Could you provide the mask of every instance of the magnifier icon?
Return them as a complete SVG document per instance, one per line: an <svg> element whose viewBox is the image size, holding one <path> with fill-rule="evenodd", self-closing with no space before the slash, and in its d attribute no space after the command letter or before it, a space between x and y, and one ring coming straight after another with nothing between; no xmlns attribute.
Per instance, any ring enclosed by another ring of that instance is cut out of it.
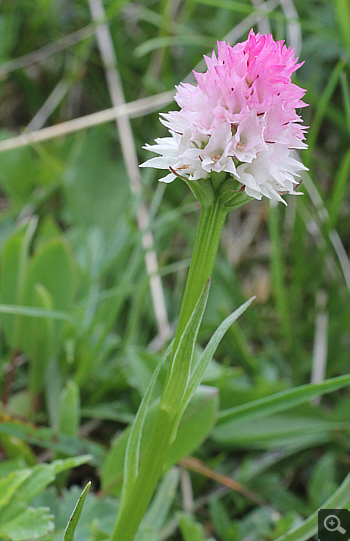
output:
<svg viewBox="0 0 350 541"><path fill-rule="evenodd" d="M324 526L328 531L333 532L337 531L341 533L341 534L345 534L346 530L341 526L339 517L335 515L329 515L325 518L324 522Z"/></svg>

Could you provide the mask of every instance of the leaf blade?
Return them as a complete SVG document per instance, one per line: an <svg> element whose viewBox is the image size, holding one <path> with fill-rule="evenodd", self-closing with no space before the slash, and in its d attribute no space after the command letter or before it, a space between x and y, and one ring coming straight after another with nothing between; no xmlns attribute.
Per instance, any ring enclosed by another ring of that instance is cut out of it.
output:
<svg viewBox="0 0 350 541"><path fill-rule="evenodd" d="M318 513L316 511L300 525L292 530L288 533L279 537L274 541L306 541L317 533ZM350 503L350 473L348 475L335 493L322 505L322 509L335 509L346 508Z"/></svg>
<svg viewBox="0 0 350 541"><path fill-rule="evenodd" d="M71 516L65 530L64 535L63 541L74 541L74 534L78 523L80 519L84 504L91 485L90 481L85 487L79 498Z"/></svg>
<svg viewBox="0 0 350 541"><path fill-rule="evenodd" d="M270 397L259 399L237 407L231 408L218 414L218 422L236 421L238 422L265 417L272 413L277 413L296 406L323 394L332 392L350 384L350 375L346 375L330 379L318 384L309 384L278 393Z"/></svg>

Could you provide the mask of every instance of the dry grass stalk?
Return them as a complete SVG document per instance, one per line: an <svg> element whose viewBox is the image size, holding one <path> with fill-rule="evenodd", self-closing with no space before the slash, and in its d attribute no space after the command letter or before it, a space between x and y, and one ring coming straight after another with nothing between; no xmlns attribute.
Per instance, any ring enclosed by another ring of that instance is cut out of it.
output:
<svg viewBox="0 0 350 541"><path fill-rule="evenodd" d="M154 249L153 236L149 228L149 217L147 205L141 199L137 211L137 222L142 235L142 242L145 253L145 263L150 282L151 294L159 335L165 341L170 337L171 333L168 320L161 278L157 273L158 267L157 257ZM117 61L108 23L102 22L106 19L102 0L88 0L93 20L96 24L96 36L106 75L108 87L113 107L123 106L125 102L122 86L117 66ZM130 122L128 116L117 116L116 121L124 159L130 183L131 192L135 195L140 195L142 191L141 179L138 160Z"/></svg>

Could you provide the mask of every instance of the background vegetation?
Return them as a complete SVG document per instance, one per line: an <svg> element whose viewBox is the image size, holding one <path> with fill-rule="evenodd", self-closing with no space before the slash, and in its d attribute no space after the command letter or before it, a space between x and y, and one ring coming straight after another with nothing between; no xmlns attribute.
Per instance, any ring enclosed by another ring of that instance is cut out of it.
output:
<svg viewBox="0 0 350 541"><path fill-rule="evenodd" d="M156 171L142 169L142 190L130 191L131 144L122 152L121 141L127 134L112 121L59 137L56 131L48 141L30 142L7 151L2 141L19 134L26 127L31 132L110 108L115 81L109 85L88 2L77 0L3 0L0 22L1 133L0 150L1 349L0 498L0 539L60 541L83 486L92 483L74 539L100 541L108 539L113 526L122 477L122 464L127 430L176 323L200 209L181 180L166 186L157 183ZM256 400L312 382L317 383L349 372L350 320L349 303L350 267L347 255L350 243L349 173L350 169L350 9L347 0L282 0L278 1L172 0L132 2L105 0L104 5L126 103L172 90L227 34L237 41L244 40L251 26L295 46L304 63L295 81L307 89L304 119L309 129L309 148L302 156L309 170L301 187L304 197L287 197L288 207L271 207L267 201L250 203L228 217L213 278L209 302L199 337L198 354L222 320L253 294L257 300L228 331L206 373L203 387L187 412L168 462L170 466L143 525L139 540L227 541L289 539L313 539L316 524L293 537L282 536L319 508L339 488L349 470L349 395L343 379L314 393L335 390L330 394L292 402L288 391L281 407L275 400L254 404ZM169 96L160 106L153 99L131 120L135 146L140 163L147 157L141 145L165 134L156 111L174 107ZM161 292L152 297L144 259L139 213L149 212L148 232L152 232L169 322L154 318L162 306ZM226 417L221 412L249 404L244 418ZM346 499L333 501L346 508Z"/></svg>

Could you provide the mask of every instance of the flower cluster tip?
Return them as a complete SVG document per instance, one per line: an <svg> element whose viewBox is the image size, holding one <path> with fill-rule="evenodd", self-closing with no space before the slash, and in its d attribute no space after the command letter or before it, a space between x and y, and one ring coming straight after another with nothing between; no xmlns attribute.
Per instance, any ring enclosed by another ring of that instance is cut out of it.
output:
<svg viewBox="0 0 350 541"><path fill-rule="evenodd" d="M280 194L297 193L295 189L300 183L300 171L307 169L301 162L291 156L291 150L308 148L304 141L306 129L296 111L307 105L302 99L306 91L291 82L291 76L303 63L297 63L294 50L287 47L283 41L274 41L272 35L261 35L251 30L246 41L233 46L223 41L218 42L218 53L204 59L208 70L204 73L193 72L198 85L183 83L176 87L177 92L175 99L181 110L161 114L160 120L169 129L170 137L156 139L156 145L147 145L143 148L159 154L141 165L171 171L160 180L170 183L178 176L190 181L198 181L209 178L212 173L224 172L240 183L248 196L259 199L263 196L284 202Z"/></svg>

